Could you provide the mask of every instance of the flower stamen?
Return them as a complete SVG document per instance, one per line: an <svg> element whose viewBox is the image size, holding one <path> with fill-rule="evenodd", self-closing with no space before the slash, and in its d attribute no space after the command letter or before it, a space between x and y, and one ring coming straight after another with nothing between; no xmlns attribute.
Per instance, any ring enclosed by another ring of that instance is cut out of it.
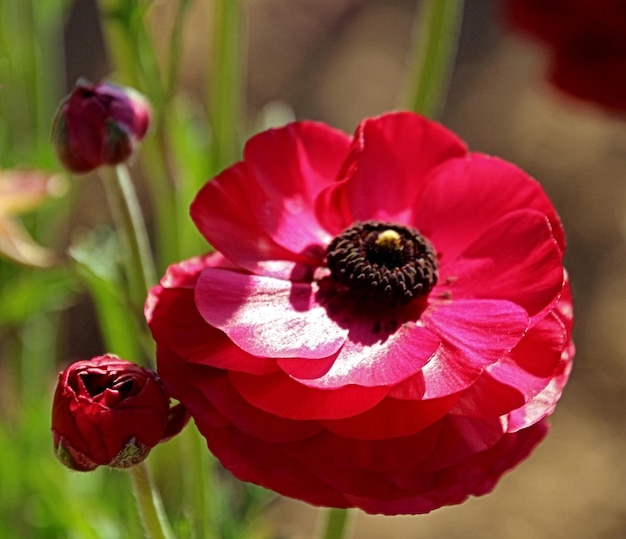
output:
<svg viewBox="0 0 626 539"><path fill-rule="evenodd" d="M354 295L369 302L374 302L389 305L406 304L417 298L426 296L436 284L438 275L438 268L436 252L429 241L416 230L410 227L375 221L358 222L346 229L331 241L327 250L327 266L335 283L345 286Z"/></svg>

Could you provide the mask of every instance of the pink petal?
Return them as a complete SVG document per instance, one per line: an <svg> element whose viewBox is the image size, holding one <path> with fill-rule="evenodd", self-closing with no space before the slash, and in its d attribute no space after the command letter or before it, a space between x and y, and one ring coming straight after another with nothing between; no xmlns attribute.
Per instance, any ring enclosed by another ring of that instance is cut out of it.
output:
<svg viewBox="0 0 626 539"><path fill-rule="evenodd" d="M560 221L551 203L539 184L516 166L499 159L477 154L472 154L465 157L449 160L434 170L419 197L410 222L433 242L444 261L454 259L469 245L491 229L494 223L504 216L517 210L534 210L546 215L552 228L552 233L562 251L566 245Z"/></svg>
<svg viewBox="0 0 626 539"><path fill-rule="evenodd" d="M395 331L389 334L378 335L371 330L375 322L350 320L348 338L328 370L317 377L311 378L304 373L304 377L300 377L299 368L306 360L282 360L278 365L305 385L316 388L337 388L352 384L369 387L392 385L396 384L418 372L424 366L437 350L440 344L439 338L427 329L408 321Z"/></svg>
<svg viewBox="0 0 626 539"><path fill-rule="evenodd" d="M519 407L525 403L524 395L514 386L508 385L499 381L490 375L490 372L483 372L477 380L467 389L463 392L456 405L451 409L451 413L468 417L486 418L502 416Z"/></svg>
<svg viewBox="0 0 626 539"><path fill-rule="evenodd" d="M231 372L229 377L232 385L241 396L252 405L271 414L288 419L337 419L349 417L362 413L376 405L389 393L390 389L386 387L366 388L359 386L347 386L340 389L330 390L309 388L293 380L283 373L275 373L265 376L256 376L243 373Z"/></svg>
<svg viewBox="0 0 626 539"><path fill-rule="evenodd" d="M224 333L207 324L198 312L195 303L193 286L198 274L207 263L220 263L220 257L208 257L208 259L193 259L171 267L162 282L167 283L177 282L182 288L165 288L159 285L151 290L146 309L148 322L155 339L161 346L165 346L186 360L224 369L241 370L245 372L261 374L272 372L278 369L275 361L249 355L231 342Z"/></svg>
<svg viewBox="0 0 626 539"><path fill-rule="evenodd" d="M466 298L488 298L509 300L525 308L529 315L532 316L547 308L552 308L562 290L564 281L561 252L552 235L552 229L544 215L532 210L521 210L506 215L495 223L476 241L459 254L457 259L441 266L442 283L450 282L450 291L453 299Z"/></svg>
<svg viewBox="0 0 626 539"><path fill-rule="evenodd" d="M219 377L211 377L203 376L201 370L197 368L192 381L195 387L200 387L205 397L217 411L238 429L257 439L273 443L280 443L307 440L324 430L316 421L297 421L269 414L251 405L246 401L232 388L226 375Z"/></svg>
<svg viewBox="0 0 626 539"><path fill-rule="evenodd" d="M162 380L169 396L179 401L186 407L197 425L201 420L204 425L209 425L213 428L223 428L231 425L222 415L218 414L213 406L207 399L201 386L196 386L196 381L205 380L210 377L225 377L224 371L187 362L181 357L164 347L157 347L157 361L158 373Z"/></svg>
<svg viewBox="0 0 626 539"><path fill-rule="evenodd" d="M449 412L458 399L460 395L451 395L443 398L420 401L408 400L401 400L389 397L368 411L353 417L322 422L323 426L331 432L340 436L362 440L389 440L400 437L405 438L419 433ZM394 440L400 445L400 441Z"/></svg>
<svg viewBox="0 0 626 539"><path fill-rule="evenodd" d="M526 331L529 321L527 314L522 308L508 301L488 300L463 300L434 306L426 310L421 319L426 327L441 338L443 345L422 371L424 387L423 399L435 398L455 393L466 388L476 380L484 368L496 362L518 343ZM416 383L407 380L407 384Z"/></svg>
<svg viewBox="0 0 626 539"><path fill-rule="evenodd" d="M423 117L406 112L396 112L363 121L356 130L347 162L343 166L343 177L347 180L328 190L336 189L337 193L324 192L324 200L333 202L333 207L348 205L353 219L358 220L376 219L405 223L411 213L410 201L414 200L430 170L447 160L465 155L467 150L463 142L444 127ZM328 213L331 220L335 218L330 207L328 212L319 206L318 214L326 224L324 214Z"/></svg>
<svg viewBox="0 0 626 539"><path fill-rule="evenodd" d="M513 364L517 367L516 371L522 369L533 376L541 378L551 377L561 359L562 353L566 348L569 338L566 328L554 311L532 327L520 342L500 364L496 364L491 371L492 375L504 382L521 388L525 387L517 382L513 373L510 369Z"/></svg>
<svg viewBox="0 0 626 539"><path fill-rule="evenodd" d="M327 244L332 238L319 224L315 215L314 204L316 197L323 188L335 181L341 165L347 154L350 141L348 136L321 123L307 122L298 122L279 129L272 129L252 137L245 146L244 156L256 203L253 209L260 224L275 242L294 253L307 253L313 248Z"/></svg>
<svg viewBox="0 0 626 539"><path fill-rule="evenodd" d="M502 420L498 418L475 418L459 416L449 414L440 419L441 426L436 445L428 458L420 463L419 471L426 472L440 470L459 464L472 455L493 447L501 440L505 433Z"/></svg>
<svg viewBox="0 0 626 539"><path fill-rule="evenodd" d="M509 414L508 418L509 422L508 427L508 432L515 432L529 427L553 413L560 398L571 373L572 368L573 352L573 344L563 354L560 364L547 385L529 401L523 406Z"/></svg>
<svg viewBox="0 0 626 539"><path fill-rule="evenodd" d="M432 426L424 429L414 435L396 438L376 439L345 437L332 431L323 432L312 438L282 445L285 453L307 466L325 473L325 469L338 469L384 471L402 470L416 466L429 458L437 446L442 425L438 422ZM325 421L323 425L337 424L337 421Z"/></svg>
<svg viewBox="0 0 626 539"><path fill-rule="evenodd" d="M238 270L239 268L226 259L221 253L214 252L201 257L194 257L172 265L168 267L166 272L162 279L160 284L165 287L171 288L178 287L194 287L199 275L204 268L209 267Z"/></svg>
<svg viewBox="0 0 626 539"><path fill-rule="evenodd" d="M314 469L309 469L278 450L280 446L262 441L232 427L228 428L214 429L204 425L203 421L198 421L198 427L206 439L209 449L234 476L243 481L248 481L283 494L305 501L310 504L344 508L350 506L343 494L319 477Z"/></svg>
<svg viewBox="0 0 626 539"><path fill-rule="evenodd" d="M314 284L297 283L266 277L248 275L226 270L209 268L204 270L197 282L195 299L198 310L207 323L225 332L232 341L249 354L271 358L301 357L306 358L323 358L334 354L344 343L347 332L328 317L324 308L315 301Z"/></svg>
<svg viewBox="0 0 626 539"><path fill-rule="evenodd" d="M389 515L426 513L442 506L461 503L470 495L484 495L493 489L502 475L525 459L545 436L548 429L543 422L514 434L506 434L492 448L472 455L464 461L454 466L436 473L422 473L419 467L414 470L404 470L395 472L395 480L399 487L403 487L410 492L403 497L387 499L360 497L350 495L346 496L354 505L369 513L381 513ZM416 494L410 495L411 489Z"/></svg>
<svg viewBox="0 0 626 539"><path fill-rule="evenodd" d="M255 215L255 210L264 202L254 197L254 188L245 164L240 162L227 169L201 189L191 206L191 216L200 231L213 247L219 251L229 260L241 267L253 272L287 278L293 275L294 269L299 266L314 266L319 262L306 256L301 256L277 244Z"/></svg>

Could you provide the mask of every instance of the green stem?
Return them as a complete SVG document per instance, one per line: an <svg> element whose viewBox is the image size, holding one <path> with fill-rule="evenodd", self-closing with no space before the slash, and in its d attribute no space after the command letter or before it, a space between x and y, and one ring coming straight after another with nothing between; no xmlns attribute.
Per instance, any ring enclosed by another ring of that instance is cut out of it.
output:
<svg viewBox="0 0 626 539"><path fill-rule="evenodd" d="M187 468L191 499L194 509L194 515L197 520L196 524L198 537L209 539L218 537L218 522L216 509L219 501L219 487L211 482L217 480L215 467L206 445L206 441L195 427L186 429L191 451L191 466ZM208 494L211 489L211 495Z"/></svg>
<svg viewBox="0 0 626 539"><path fill-rule="evenodd" d="M175 537L167 521L159 493L155 488L152 482L149 471L145 462L142 462L128 469L131 475L134 492L140 517L145 533L147 539L174 539Z"/></svg>
<svg viewBox="0 0 626 539"><path fill-rule="evenodd" d="M331 508L326 510L325 515L325 522L320 535L320 539L343 539L347 536L350 513L348 510L344 509Z"/></svg>
<svg viewBox="0 0 626 539"><path fill-rule="evenodd" d="M211 59L208 103L209 118L212 129L212 173L216 173L237 159L239 151L237 133L237 128L241 126L243 101L242 60L243 39L242 24L242 0L215 0L213 15L213 54Z"/></svg>
<svg viewBox="0 0 626 539"><path fill-rule="evenodd" d="M423 0L421 6L418 10L415 28L415 46L413 51L411 64L412 68L405 101L408 108L416 112L432 117L437 116L444 102L458 44L458 38L461 25L463 8L463 0Z"/></svg>
<svg viewBox="0 0 626 539"><path fill-rule="evenodd" d="M118 231L121 236L127 250L127 255L125 259L130 296L133 306L141 313L149 289L156 282L154 266L142 213L139 205L128 169L124 163L113 167L102 167L102 173Z"/></svg>
<svg viewBox="0 0 626 539"><path fill-rule="evenodd" d="M163 272L167 265L180 259L179 252L179 220L177 204L178 193L169 157L169 147L167 139L166 120L171 99L169 92L173 93L175 80L170 80L168 89L165 88L155 57L151 38L144 25L144 14L136 10L144 9L139 6L123 9L123 4L109 0L99 0L100 8L102 12L108 47L124 83L131 85L145 94L152 102L154 107L153 132L144 139L139 157L148 182L148 186L155 223L155 241L159 275ZM173 57L172 61L176 62L176 51L172 51Z"/></svg>

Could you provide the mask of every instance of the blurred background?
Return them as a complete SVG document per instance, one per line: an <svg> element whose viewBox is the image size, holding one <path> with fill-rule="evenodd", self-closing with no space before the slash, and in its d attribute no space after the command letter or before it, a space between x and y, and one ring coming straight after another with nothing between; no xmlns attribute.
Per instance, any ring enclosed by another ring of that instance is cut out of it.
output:
<svg viewBox="0 0 626 539"><path fill-rule="evenodd" d="M566 258L575 297L577 354L573 374L552 421L552 432L528 460L504 477L492 494L419 517L377 517L358 513L353 536L358 539L445 537L532 539L622 539L626 537L626 329L626 120L559 94L544 81L545 51L503 28L497 0L473 0L466 2L457 61L450 83L449 97L438 120L461 136L474 151L497 155L519 165L542 183L563 219L568 242ZM404 88L418 0L247 0L245 5L247 81L246 119L250 132L276 120L318 119L351 133L362 117L376 115L397 107ZM66 74L52 91L60 98L80 76L93 80L108 76L111 68L99 26L97 6L93 0L66 1L60 66ZM85 293L77 292L60 310L59 354L64 361L101 354L103 346L94 318L94 307ZM184 32L182 86L190 99L202 100L209 53L206 36L211 0L193 2ZM266 516L271 537L306 539L312 536L319 510L286 499L273 504ZM72 230L95 227L109 220L97 183L82 180L72 193L71 216L56 247L62 249ZM156 34L170 23L173 2L155 1L151 13ZM0 344L0 388L16 378L8 358L11 347ZM18 405L13 388L0 394L5 417ZM65 537L62 532L51 531L49 537ZM3 166L19 164L5 157ZM29 496L36 500L41 494L30 492ZM38 411L47 414L45 402ZM89 495L97 496L96 485Z"/></svg>

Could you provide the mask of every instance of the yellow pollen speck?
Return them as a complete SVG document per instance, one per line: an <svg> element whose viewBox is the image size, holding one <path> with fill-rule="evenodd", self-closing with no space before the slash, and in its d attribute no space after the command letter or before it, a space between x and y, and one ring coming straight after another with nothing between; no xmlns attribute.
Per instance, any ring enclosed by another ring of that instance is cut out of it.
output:
<svg viewBox="0 0 626 539"><path fill-rule="evenodd" d="M391 249L400 250L402 247L401 236L396 230L388 229L381 232L378 236L375 242L376 245L387 249Z"/></svg>

